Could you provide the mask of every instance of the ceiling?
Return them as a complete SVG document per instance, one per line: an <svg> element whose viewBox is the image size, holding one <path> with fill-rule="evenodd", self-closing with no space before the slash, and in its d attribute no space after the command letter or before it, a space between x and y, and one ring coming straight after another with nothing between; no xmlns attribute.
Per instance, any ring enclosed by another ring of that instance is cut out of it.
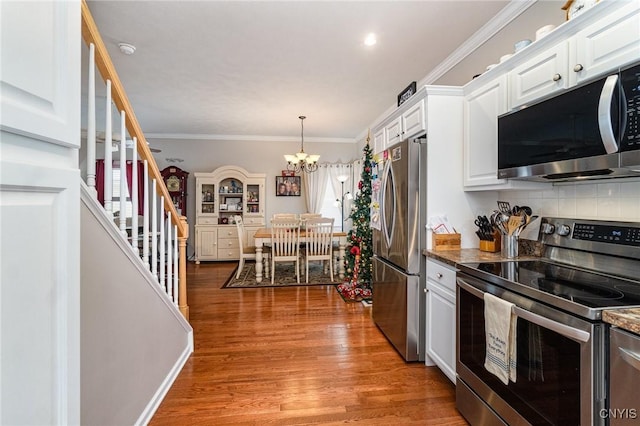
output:
<svg viewBox="0 0 640 426"><path fill-rule="evenodd" d="M91 12L147 138L247 140L262 139L294 140L300 137L300 115L307 115L304 125L305 140L355 141L382 114L396 103L397 95L413 81L421 81L503 8L509 1L145 1L100 1L87 1ZM134 55L124 55L117 48L122 41L136 46ZM362 41L370 31L377 35L377 45L366 47Z"/></svg>

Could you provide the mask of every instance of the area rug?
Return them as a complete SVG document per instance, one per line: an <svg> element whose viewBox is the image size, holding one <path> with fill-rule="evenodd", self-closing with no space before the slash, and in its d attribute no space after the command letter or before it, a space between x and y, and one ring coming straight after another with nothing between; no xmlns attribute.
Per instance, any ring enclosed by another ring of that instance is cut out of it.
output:
<svg viewBox="0 0 640 426"><path fill-rule="evenodd" d="M273 285L270 278L265 278L263 269L263 279L261 283L257 283L255 279L255 263L245 263L239 278L236 280L237 267L222 288L249 288L272 287L319 285L335 285L340 283L339 277L334 273L334 281L331 282L329 274L323 274L322 266L320 262L310 263L309 270L309 282L305 283L305 265L301 263L300 268L300 283L296 283L295 268L293 264L285 263L276 264L276 273Z"/></svg>

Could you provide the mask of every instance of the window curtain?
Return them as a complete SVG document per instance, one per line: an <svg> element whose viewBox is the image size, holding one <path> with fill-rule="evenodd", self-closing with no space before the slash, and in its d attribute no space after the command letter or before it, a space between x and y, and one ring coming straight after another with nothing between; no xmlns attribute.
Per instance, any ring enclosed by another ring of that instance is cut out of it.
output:
<svg viewBox="0 0 640 426"><path fill-rule="evenodd" d="M103 158L96 160L96 188L98 200L103 207L104 205L104 183L105 179L104 172L105 167Z"/></svg>
<svg viewBox="0 0 640 426"><path fill-rule="evenodd" d="M345 197L343 201L340 196L349 192L353 198L354 194L353 188L353 177L351 164L328 164L329 177L334 193L339 201L344 203L345 222L350 215L352 200ZM338 178L340 176L346 176L347 179L344 183L344 188Z"/></svg>
<svg viewBox="0 0 640 426"><path fill-rule="evenodd" d="M144 204L143 200L144 194L144 168L143 163L138 160L135 162L137 163L138 183L137 193L138 199L138 215L143 215L143 208ZM128 160L126 166L126 173L127 185L129 193L133 197L132 190L133 164L133 160Z"/></svg>
<svg viewBox="0 0 640 426"><path fill-rule="evenodd" d="M352 164L352 172L351 191L355 199L355 195L359 190L358 185L361 179L362 173L364 168L363 164L363 160L355 160Z"/></svg>
<svg viewBox="0 0 640 426"><path fill-rule="evenodd" d="M323 195L326 189L327 177L328 173L328 168L326 164L318 165L317 171L312 173L302 173L302 184L305 189L304 193L307 212L312 213L320 213L322 207Z"/></svg>
<svg viewBox="0 0 640 426"><path fill-rule="evenodd" d="M104 206L104 197L105 167L103 159L96 159L96 189L99 203ZM144 167L143 163L137 160L138 168L138 215L143 215L144 205L143 199L144 195ZM126 172L127 185L130 195L132 192L132 186L133 166L132 161L127 161ZM117 163L113 161L112 166L113 168L117 167Z"/></svg>

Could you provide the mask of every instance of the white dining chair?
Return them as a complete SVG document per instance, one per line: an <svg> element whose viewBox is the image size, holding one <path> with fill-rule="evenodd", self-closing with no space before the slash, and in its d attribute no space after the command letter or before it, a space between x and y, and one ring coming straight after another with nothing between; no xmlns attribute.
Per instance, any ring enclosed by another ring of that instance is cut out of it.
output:
<svg viewBox="0 0 640 426"><path fill-rule="evenodd" d="M304 255L305 263L305 271L306 283L308 283L309 275L309 262L320 261L324 264L328 261L328 270L330 274L330 279L333 283L333 232L334 218L311 218L306 221L306 230Z"/></svg>
<svg viewBox="0 0 640 426"><path fill-rule="evenodd" d="M274 213L272 217L272 219L292 219L296 220L298 219L298 215L293 213Z"/></svg>
<svg viewBox="0 0 640 426"><path fill-rule="evenodd" d="M276 272L276 263L281 262L294 262L297 283L300 283L299 272L299 249L300 221L297 219L274 219L271 220L271 283L274 283Z"/></svg>
<svg viewBox="0 0 640 426"><path fill-rule="evenodd" d="M245 260L256 260L256 247L245 245L245 231L242 216L236 215L234 219L238 235L240 256L239 263L236 275L236 279L239 279L241 273L244 267ZM269 278L269 263L270 247L263 247L263 261L265 273L265 278Z"/></svg>
<svg viewBox="0 0 640 426"><path fill-rule="evenodd" d="M300 214L300 220L305 220L315 218L321 218L322 216L322 214L318 213L304 213Z"/></svg>

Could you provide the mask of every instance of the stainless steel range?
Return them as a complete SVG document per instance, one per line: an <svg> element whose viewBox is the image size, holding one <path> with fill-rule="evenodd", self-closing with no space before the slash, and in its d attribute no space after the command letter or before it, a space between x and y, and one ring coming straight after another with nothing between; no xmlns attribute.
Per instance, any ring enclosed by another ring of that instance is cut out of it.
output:
<svg viewBox="0 0 640 426"><path fill-rule="evenodd" d="M544 256L538 259L466 264L461 264L457 280L457 407L472 425L605 425L608 405L608 345L609 327L601 321L603 310L640 306L640 223L543 218L540 230L540 240L544 245ZM517 316L516 336L516 380L506 384L484 368L486 349L484 303L485 292L514 304L511 313Z"/></svg>

